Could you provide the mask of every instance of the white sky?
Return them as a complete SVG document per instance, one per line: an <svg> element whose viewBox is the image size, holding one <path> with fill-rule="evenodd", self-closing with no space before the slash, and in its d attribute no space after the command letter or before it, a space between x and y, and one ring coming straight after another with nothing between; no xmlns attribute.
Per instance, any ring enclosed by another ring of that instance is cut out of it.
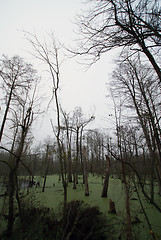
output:
<svg viewBox="0 0 161 240"><path fill-rule="evenodd" d="M77 37L73 31L76 27L72 22L77 14L84 6L81 0L22 0L0 0L0 23L1 27L0 48L0 59L3 53L11 57L14 55L19 55L20 57L24 57L27 62L34 61L28 52L33 50L24 37L22 30L32 33L36 33L39 38L39 36L47 38L47 33L54 32L55 37L68 45L72 45ZM107 53L106 56L103 56L100 61L91 67L88 71L84 71L82 66L78 65L75 58L64 63L61 74L62 78L61 83L61 102L64 110L68 112L73 110L77 106L81 106L84 113L87 118L94 113L96 120L92 127L101 128L113 128L109 121L101 120L106 118L111 112L111 102L105 97L107 94L106 84L109 80L109 74L112 70L112 62L111 53ZM51 128L49 120L53 113L48 113L47 117L42 119L39 128L41 125L41 130L35 135L37 140L44 138L51 132ZM46 92L45 94L50 96L50 92Z"/></svg>

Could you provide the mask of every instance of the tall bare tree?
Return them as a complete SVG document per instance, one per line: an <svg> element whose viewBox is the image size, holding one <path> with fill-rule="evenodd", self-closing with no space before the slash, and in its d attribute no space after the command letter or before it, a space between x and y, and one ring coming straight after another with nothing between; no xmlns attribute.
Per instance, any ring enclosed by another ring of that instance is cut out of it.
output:
<svg viewBox="0 0 161 240"><path fill-rule="evenodd" d="M36 70L34 70L31 64L26 63L23 59L18 56L14 56L13 58L9 59L8 57L4 56L1 62L0 76L2 80L2 85L5 96L6 104L6 108L2 122L0 134L0 138L1 140L6 121L7 119L10 129L10 134L13 129L13 139L11 138L12 141L10 150L1 146L0 147L1 148L10 153L8 162L9 170L8 192L9 196L9 208L8 217L7 234L10 235L12 231L13 226L15 217L14 216L14 200L16 196L20 215L21 217L21 208L19 196L18 191L18 183L17 179L18 169L21 162L24 165L21 158L23 153L27 150L30 131L33 120L33 112L36 113L35 105L36 97L36 89L39 78L38 78Z"/></svg>
<svg viewBox="0 0 161 240"><path fill-rule="evenodd" d="M155 172L158 181L159 193L161 189L160 181L161 177L160 178L161 166L161 148L160 121L159 122L160 116L160 90L156 81L155 75L154 75L152 70L148 66L141 63L139 58L133 59L128 58L123 62L121 63L116 71L114 71L113 77L117 83L116 88L119 89L128 101L128 104L132 102L131 109L132 107L136 110L137 117L143 132L151 158L151 161L153 172L151 176L153 179L153 173ZM154 195L154 190L152 186L153 191L151 193L151 201L153 201Z"/></svg>
<svg viewBox="0 0 161 240"><path fill-rule="evenodd" d="M56 136L58 146L59 156L59 160L61 169L62 185L63 183L64 193L64 206L66 206L67 196L67 182L65 176L65 171L63 161L63 155L61 139L60 135L61 133L61 120L60 116L61 112L59 99L58 92L59 94L60 84L60 68L61 64L59 56L60 54L60 48L59 44L57 44L53 35L52 33L49 37L49 42L42 42L36 37L38 36L28 33L27 34L28 40L32 45L34 51L33 55L40 61L46 64L47 70L49 72L52 82L52 99L54 98L56 110L56 116L57 126L56 130L54 130L54 126L52 124L54 132Z"/></svg>
<svg viewBox="0 0 161 240"><path fill-rule="evenodd" d="M116 124L116 128L117 144L119 154L120 158L121 167L122 179L124 185L125 191L125 198L126 214L126 218L127 232L126 239L133 240L132 227L131 217L130 202L129 188L127 172L125 161L126 161L126 146L125 144L125 149L123 149L122 139L123 137L122 130L121 132L122 126L122 104L122 99L120 99L119 104L115 104L115 99L114 102L114 107Z"/></svg>
<svg viewBox="0 0 161 240"><path fill-rule="evenodd" d="M115 48L123 47L123 49L128 49L133 54L139 51L146 57L153 67L157 75L160 83L161 82L160 57L160 53L159 49L161 45L161 8L159 0L154 1L146 0L132 1L134 0L115 0L117 1L109 0L92 0L94 1L89 0L89 11L84 11L86 12L79 16L78 20L79 30L79 34L82 35L82 40L79 40L79 50L75 52L81 55L84 54L88 54L89 58L91 57L94 62L98 60L101 54Z"/></svg>
<svg viewBox="0 0 161 240"><path fill-rule="evenodd" d="M69 112L68 114L64 111L62 109L63 120L63 124L62 129L66 131L66 137L67 153L67 167L68 181L71 182L72 182L72 136L73 130L74 118L70 117L70 116Z"/></svg>
<svg viewBox="0 0 161 240"><path fill-rule="evenodd" d="M15 218L14 207L14 198L16 197L17 200L20 217L22 217L21 210L21 204L18 192L18 182L17 177L19 165L22 163L23 165L22 157L22 153L23 155L26 150L26 146L28 146L28 142L27 138L29 135L33 121L34 115L33 117L35 94L35 90L33 93L33 97L29 96L29 91L26 91L19 101L18 102L16 107L15 105L15 117L13 117L12 122L13 128L15 128L16 129L15 134L13 141L13 143L10 151L6 149L10 154L9 165L10 170L9 171L9 181L8 185L9 203L8 223L7 228L7 235L11 235Z"/></svg>
<svg viewBox="0 0 161 240"><path fill-rule="evenodd" d="M7 117L10 107L10 105L14 102L19 98L20 99L23 94L31 88L31 85L33 81L37 81L36 70L34 70L31 64L25 63L25 61L21 58L19 56L15 56L11 58L6 57L8 56L3 56L3 57L0 61L1 62L0 69L0 77L2 80L2 84L1 86L5 95L5 99L6 107L3 118L0 131L0 143L2 138L2 137Z"/></svg>
<svg viewBox="0 0 161 240"><path fill-rule="evenodd" d="M88 119L85 119L81 108L80 107L76 107L73 113L73 117L74 123L72 129L75 133L75 143L76 149L75 160L73 164L74 165L73 176L73 188L76 189L76 185L78 182L78 166L80 162L82 167L82 172L84 176L83 163L83 146L82 148L83 134L84 128L92 121L94 120L94 116L92 116ZM84 182L84 178L83 176L83 180Z"/></svg>
<svg viewBox="0 0 161 240"><path fill-rule="evenodd" d="M110 161L110 157L109 159L108 155L106 155L106 165L105 174L105 178L103 186L102 194L101 197L107 197L108 187L109 183L110 171L110 166L111 168L110 164L111 166Z"/></svg>

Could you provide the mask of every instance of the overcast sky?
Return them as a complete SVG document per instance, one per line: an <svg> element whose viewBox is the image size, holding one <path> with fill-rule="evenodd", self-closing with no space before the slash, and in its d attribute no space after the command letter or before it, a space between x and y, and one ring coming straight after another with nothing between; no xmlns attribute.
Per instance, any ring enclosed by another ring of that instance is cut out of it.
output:
<svg viewBox="0 0 161 240"><path fill-rule="evenodd" d="M85 7L81 0L26 0L0 0L0 22L1 26L0 49L0 55L5 54L11 57L14 55L18 55L25 58L29 63L34 61L28 52L32 52L30 44L26 40L22 31L26 31L31 33L35 33L38 36L47 38L49 32L53 32L56 38L68 45L73 45L78 37L73 31L77 28L73 23L77 14ZM105 97L108 93L106 88L106 84L109 80L109 74L112 70L113 64L112 66L113 59L110 52L104 56L94 65L87 71L73 59L64 62L61 74L61 102L63 109L68 112L73 110L77 106L81 106L84 113L87 118L93 113L96 117L95 124L92 126L99 128L111 128L109 121L105 121L105 119L111 112L111 102ZM36 136L37 140L46 134L51 132L51 127L46 128L46 120L50 126L49 120L52 116L51 111L48 115L47 120L43 118L40 122L42 133ZM51 93L45 92L46 96Z"/></svg>

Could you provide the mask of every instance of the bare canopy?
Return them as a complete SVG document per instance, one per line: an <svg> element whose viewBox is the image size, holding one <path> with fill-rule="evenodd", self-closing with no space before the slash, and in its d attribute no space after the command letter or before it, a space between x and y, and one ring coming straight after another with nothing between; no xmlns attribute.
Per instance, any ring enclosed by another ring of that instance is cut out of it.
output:
<svg viewBox="0 0 161 240"><path fill-rule="evenodd" d="M79 28L79 33L82 37L79 41L79 48L76 52L81 55L88 54L94 62L99 59L101 54L118 47L128 48L128 50L132 51L131 54L133 54L138 51L144 53L148 60L152 65L158 76L160 83L161 81L161 72L159 64L159 49L161 45L161 10L159 0L154 1L146 0L141 0L137 1L131 0L101 0L97 1L93 0L89 0L88 3L91 4L90 10L83 14L78 17L77 21Z"/></svg>

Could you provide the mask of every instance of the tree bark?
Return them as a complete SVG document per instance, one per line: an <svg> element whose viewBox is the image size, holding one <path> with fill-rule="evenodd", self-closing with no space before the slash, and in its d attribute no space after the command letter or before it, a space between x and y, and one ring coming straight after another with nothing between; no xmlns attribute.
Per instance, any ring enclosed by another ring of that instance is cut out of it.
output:
<svg viewBox="0 0 161 240"><path fill-rule="evenodd" d="M123 181L125 188L125 200L126 208L127 224L127 231L126 240L133 240L132 227L131 219L130 206L129 191L129 186L128 186L126 177L125 164L123 159L121 159L122 171Z"/></svg>
<svg viewBox="0 0 161 240"><path fill-rule="evenodd" d="M16 152L16 154L14 154L15 158L15 163L11 169L9 176L9 210L7 228L7 235L11 235L13 227L14 221L14 207L13 209L14 198L16 186L16 176L20 161L20 159L23 151L26 135L27 137L28 130L32 121L32 115L31 108L29 108L23 121L21 136L19 146ZM18 189L16 190L18 191ZM18 194L18 192L16 193Z"/></svg>
<svg viewBox="0 0 161 240"><path fill-rule="evenodd" d="M84 174L85 188L85 196L89 196L89 189L88 180L87 165L86 152L86 148L84 145L83 150L83 155L84 169Z"/></svg>
<svg viewBox="0 0 161 240"><path fill-rule="evenodd" d="M46 181L48 172L49 166L48 153L49 155L49 145L47 145L46 153L45 162L45 170L44 181L42 191L43 193L45 190Z"/></svg>
<svg viewBox="0 0 161 240"><path fill-rule="evenodd" d="M72 177L71 164L72 166L71 161L72 161L71 158L71 149L72 148L68 149L68 181L71 182L72 182Z"/></svg>
<svg viewBox="0 0 161 240"><path fill-rule="evenodd" d="M2 125L0 131L0 143L2 138L2 137L5 124L7 117L8 112L11 100L14 87L15 82L15 80L12 84L10 91L9 97L6 108L2 123Z"/></svg>
<svg viewBox="0 0 161 240"><path fill-rule="evenodd" d="M106 169L104 182L103 187L102 193L101 197L107 197L108 187L109 182L110 170L110 159L106 154Z"/></svg>

